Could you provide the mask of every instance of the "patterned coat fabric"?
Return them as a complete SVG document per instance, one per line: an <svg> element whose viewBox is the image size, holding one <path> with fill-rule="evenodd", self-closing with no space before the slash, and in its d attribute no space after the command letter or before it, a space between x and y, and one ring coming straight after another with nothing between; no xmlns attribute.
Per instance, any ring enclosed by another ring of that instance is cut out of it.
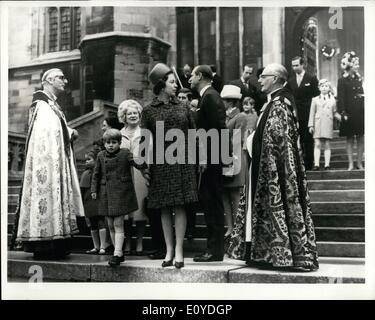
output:
<svg viewBox="0 0 375 320"><path fill-rule="evenodd" d="M148 188L146 184L146 181L141 172L137 168L132 168L133 179L135 188L138 206L137 210L131 213L131 217L132 217L134 221L143 221L147 220L145 203L145 199L148 194ZM134 133L130 135L125 128L121 128L122 140L120 148L125 148L130 150L134 155L138 155L139 146L141 138L141 130L139 126Z"/></svg>
<svg viewBox="0 0 375 320"><path fill-rule="evenodd" d="M38 94L41 99L36 101L31 111L32 115L26 147L27 151L26 157L17 236L17 240L24 241L45 241L69 238L78 231L76 216L83 216L84 212L77 173L75 166L70 140L71 129L67 127L65 118L56 101L39 90L34 97Z"/></svg>
<svg viewBox="0 0 375 320"><path fill-rule="evenodd" d="M337 97L338 99L337 104L338 112L342 115L349 116L347 121L342 120L342 124L340 126L340 136L345 136L364 135L364 100L362 82L362 78L358 75L352 76L348 75L344 76L338 80Z"/></svg>
<svg viewBox="0 0 375 320"><path fill-rule="evenodd" d="M328 96L323 96L321 95L312 99L308 127L313 127L314 131L313 138L320 138L333 139L333 123L334 115L336 111L336 100L332 95Z"/></svg>
<svg viewBox="0 0 375 320"><path fill-rule="evenodd" d="M148 197L148 207L154 209L181 206L198 201L196 175L196 165L192 164L188 164L188 129L194 128L194 122L190 110L174 99L166 103L155 97L150 104L143 109L141 127L147 129L152 133L153 139L153 162L150 166L150 181ZM159 150L167 151L168 147L177 142L171 141L166 141L165 136L161 137L160 141L163 141L163 146L156 142L156 122L164 124L164 135L171 129L179 129L184 133L185 141L185 164L170 164L165 162L161 164L156 163L157 152L161 155Z"/></svg>
<svg viewBox="0 0 375 320"><path fill-rule="evenodd" d="M99 209L100 215L114 217L128 214L138 209L138 206L131 171L131 167L134 166L139 169L143 169L147 166L146 164L140 165L134 161L132 153L127 149L120 149L116 152L111 154L106 151L101 151L98 155L94 169L91 187L91 192L97 194L97 198L99 201Z"/></svg>
<svg viewBox="0 0 375 320"><path fill-rule="evenodd" d="M269 263L276 267L303 267L313 270L318 268L318 258L314 228L305 172L298 144L298 133L295 118L292 113L293 103L285 102L293 100L283 100L287 94L283 88L273 96L271 102L266 107L256 130L253 142L252 189L252 230L251 249L249 255L245 257L245 246L244 235L246 206L244 202L245 194L241 198L237 225L232 235L237 234L237 238L233 237L229 249L229 254L234 257L261 262Z"/></svg>

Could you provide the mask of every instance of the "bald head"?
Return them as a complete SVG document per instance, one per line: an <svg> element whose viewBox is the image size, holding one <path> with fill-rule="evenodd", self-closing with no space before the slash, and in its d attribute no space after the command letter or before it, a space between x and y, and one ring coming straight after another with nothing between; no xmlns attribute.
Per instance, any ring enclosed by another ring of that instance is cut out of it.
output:
<svg viewBox="0 0 375 320"><path fill-rule="evenodd" d="M261 91L267 93L269 93L283 86L284 84L287 80L288 75L287 71L285 67L279 64L268 64L264 69L261 75L260 76L258 81L261 85Z"/></svg>
<svg viewBox="0 0 375 320"><path fill-rule="evenodd" d="M42 85L44 90L49 91L56 95L57 96L58 95L65 90L65 87L68 82L64 75L62 70L57 68L53 68L48 70L43 74L42 79Z"/></svg>

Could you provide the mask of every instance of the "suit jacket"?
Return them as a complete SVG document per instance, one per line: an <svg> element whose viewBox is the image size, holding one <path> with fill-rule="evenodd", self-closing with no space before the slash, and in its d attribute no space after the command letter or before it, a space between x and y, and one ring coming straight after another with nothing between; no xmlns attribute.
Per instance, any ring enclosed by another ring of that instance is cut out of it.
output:
<svg viewBox="0 0 375 320"><path fill-rule="evenodd" d="M211 129L217 129L218 131L220 144L221 146L220 134L220 130L226 128L225 122L226 120L226 115L224 103L219 94L213 87L209 87L204 93L199 102L196 112L196 124L198 129L203 129L207 131ZM208 164L210 164L211 156L211 144L208 142L207 147L208 150L207 155ZM219 156L221 155L219 147Z"/></svg>
<svg viewBox="0 0 375 320"><path fill-rule="evenodd" d="M320 94L318 87L318 80L315 75L311 75L305 72L304 76L299 87L298 87L296 78L295 74L289 78L287 86L292 92L294 97L297 110L297 115L300 122L308 122L310 110L311 102L312 98Z"/></svg>
<svg viewBox="0 0 375 320"><path fill-rule="evenodd" d="M220 93L222 91L223 87L223 81L221 77L217 74L215 74L212 81L212 87L217 91Z"/></svg>
<svg viewBox="0 0 375 320"><path fill-rule="evenodd" d="M131 172L131 165L139 169L144 169L148 166L146 164L142 165L137 164L133 159L132 153L127 149L120 149L116 154L110 154L106 151L99 152L93 174L91 186L91 193L97 193L99 204L99 211L101 215L112 216L118 216L130 213L138 209L138 205Z"/></svg>
<svg viewBox="0 0 375 320"><path fill-rule="evenodd" d="M251 84L250 80L247 81L248 87L247 89L245 85L244 85L241 79L236 79L238 80L233 80L229 82L229 84L237 86L241 89L242 99L242 100L246 97L252 97L255 101L255 108L258 113L261 108L262 106L266 101L266 97L262 99L261 94L256 87L252 84Z"/></svg>

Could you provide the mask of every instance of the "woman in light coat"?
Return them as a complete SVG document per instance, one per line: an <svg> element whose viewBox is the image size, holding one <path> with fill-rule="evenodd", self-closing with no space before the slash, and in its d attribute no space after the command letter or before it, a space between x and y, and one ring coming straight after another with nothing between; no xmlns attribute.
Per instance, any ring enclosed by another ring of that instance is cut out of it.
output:
<svg viewBox="0 0 375 320"><path fill-rule="evenodd" d="M126 233L129 237L126 242L125 249L125 254L130 254L131 248L131 228L134 220L136 227L136 236L137 238L135 254L138 255L143 255L143 237L145 232L145 228L147 220L145 203L145 199L148 193L147 182L138 169L134 168L133 171L133 177L136 194L138 205L138 210L132 212L128 219L125 220ZM141 129L139 125L141 119L142 107L136 100L125 100L118 106L118 117L120 122L126 125L121 129L122 139L120 148L128 148L133 154L137 155L138 153L141 136Z"/></svg>

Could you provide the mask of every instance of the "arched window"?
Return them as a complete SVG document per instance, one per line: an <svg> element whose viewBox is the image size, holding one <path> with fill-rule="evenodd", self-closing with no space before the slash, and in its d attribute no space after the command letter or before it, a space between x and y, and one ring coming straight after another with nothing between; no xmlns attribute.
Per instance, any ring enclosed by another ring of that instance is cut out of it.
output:
<svg viewBox="0 0 375 320"><path fill-rule="evenodd" d="M47 52L63 51L70 50L77 48L80 41L81 35L81 11L79 7L53 7L48 9L48 45Z"/></svg>

